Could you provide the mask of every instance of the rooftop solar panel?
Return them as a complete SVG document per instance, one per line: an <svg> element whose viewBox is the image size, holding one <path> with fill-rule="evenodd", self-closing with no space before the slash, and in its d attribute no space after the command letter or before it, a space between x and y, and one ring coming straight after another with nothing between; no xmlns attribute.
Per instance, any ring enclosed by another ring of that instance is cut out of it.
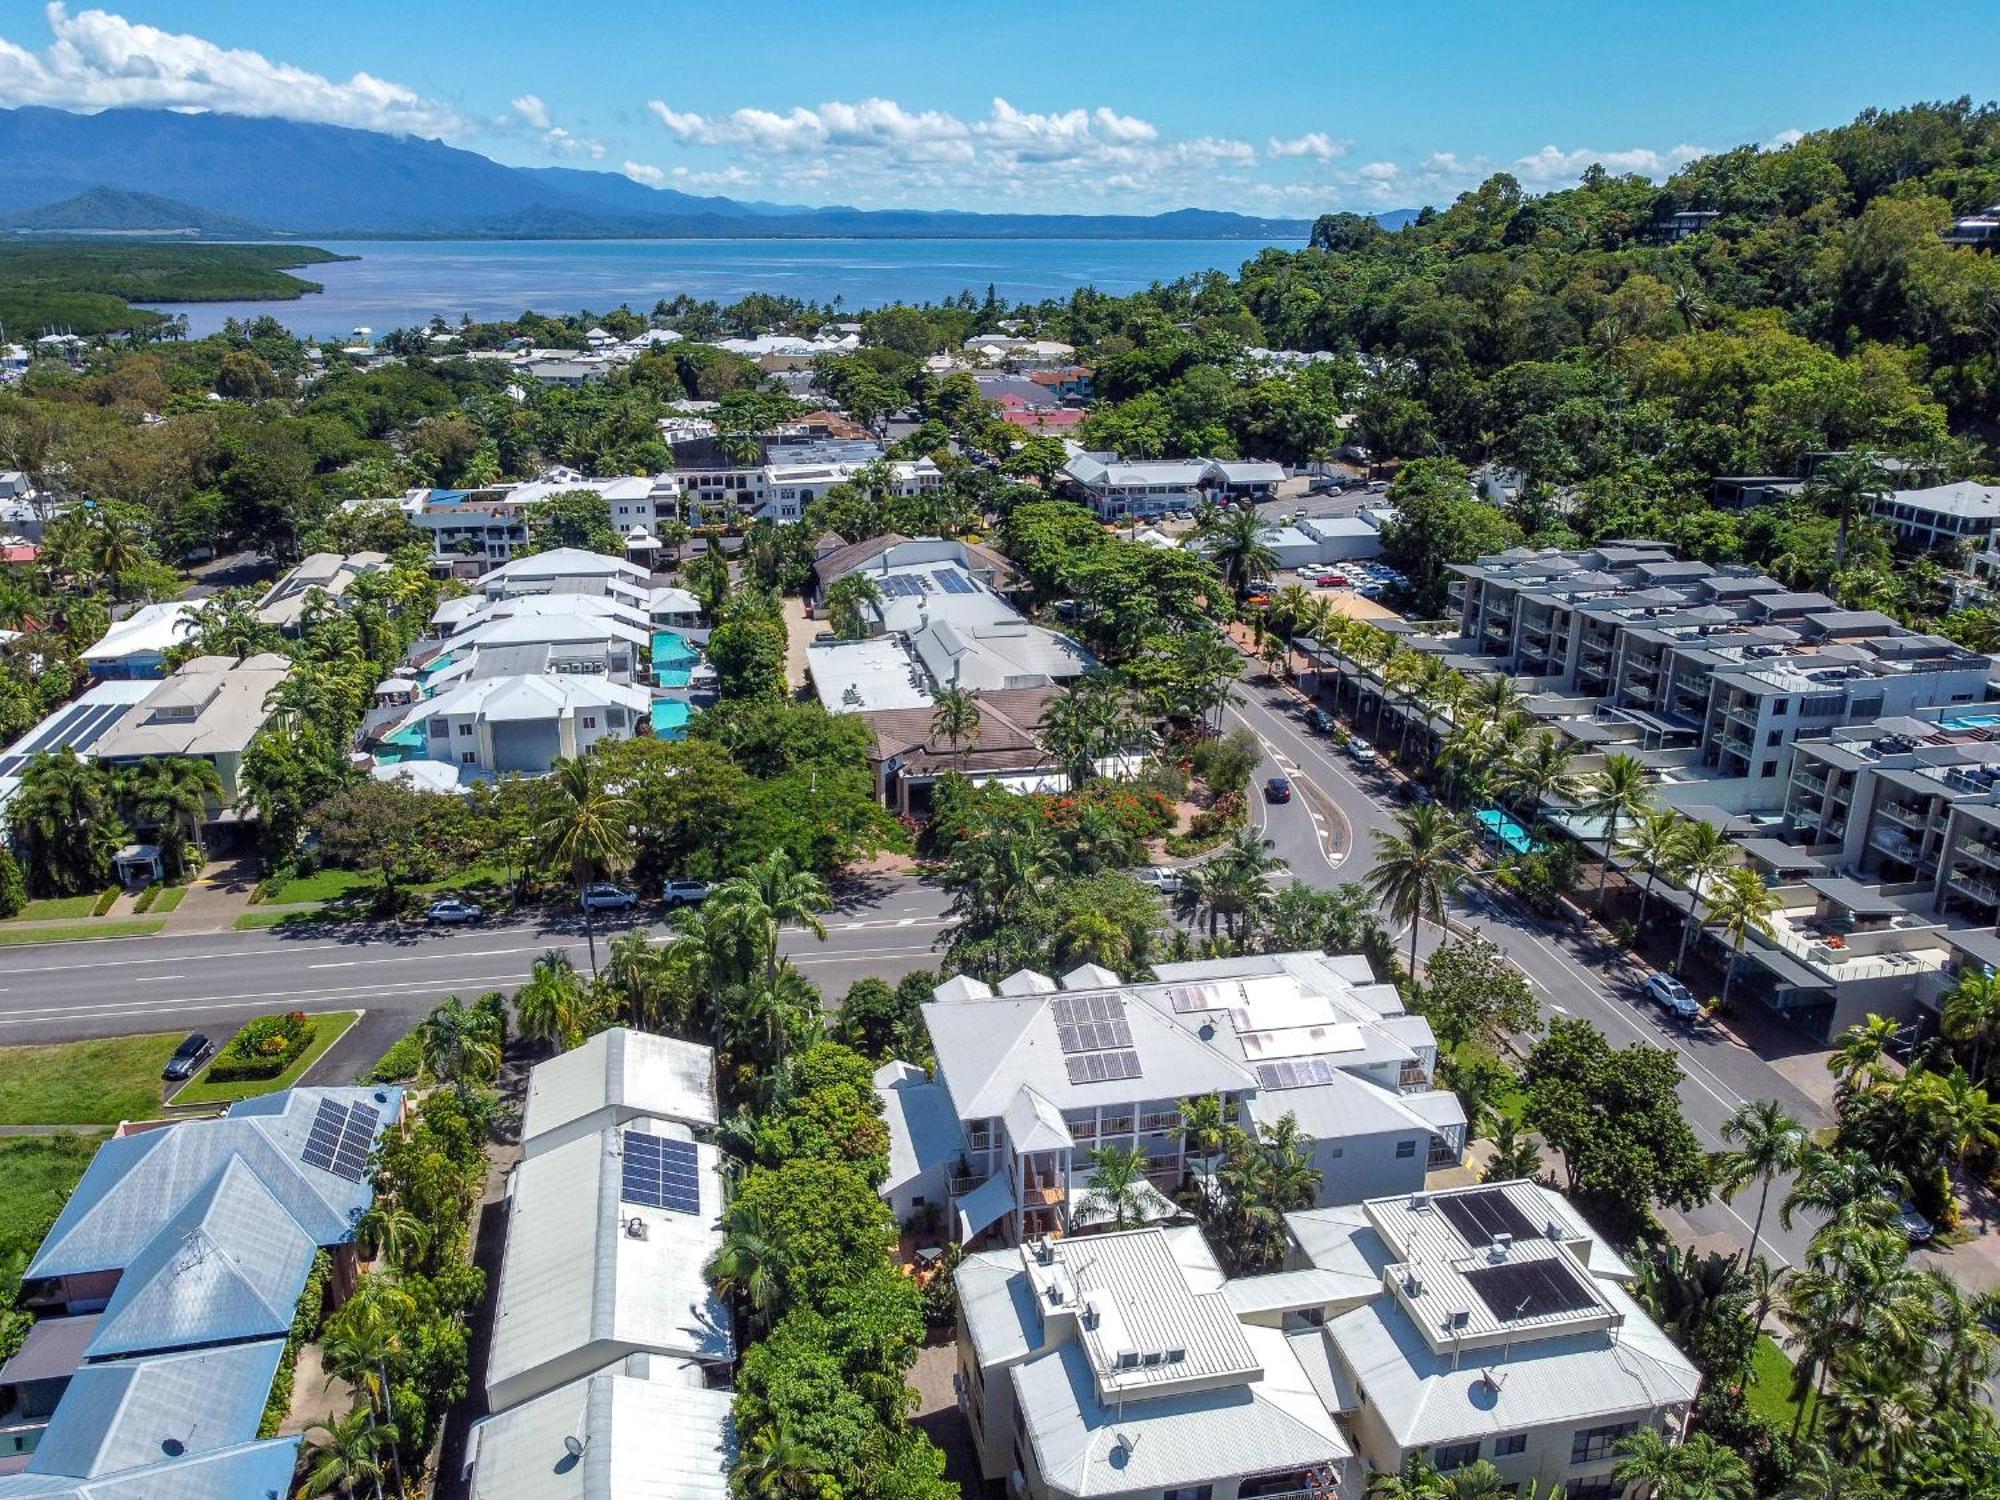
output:
<svg viewBox="0 0 2000 1500"><path fill-rule="evenodd" d="M331 1099L323 1099L320 1103L300 1158L307 1164L326 1171L334 1171L334 1161L348 1118L347 1106Z"/></svg>
<svg viewBox="0 0 2000 1500"><path fill-rule="evenodd" d="M88 715L96 705L82 704L73 706L33 737L31 742L20 747L24 753L34 754L65 742L66 733L77 722Z"/></svg>
<svg viewBox="0 0 2000 1500"><path fill-rule="evenodd" d="M1595 1305L1595 1296L1558 1256L1483 1266L1465 1272L1466 1280L1496 1318L1506 1323L1580 1310Z"/></svg>
<svg viewBox="0 0 2000 1500"><path fill-rule="evenodd" d="M635 1204L691 1214L700 1212L699 1173L698 1156L691 1142L628 1131L623 1133L621 1199Z"/></svg>
<svg viewBox="0 0 2000 1500"><path fill-rule="evenodd" d="M78 729L69 742L71 748L80 751L87 750L125 715L128 705L122 704L99 705L96 713L89 722Z"/></svg>
<svg viewBox="0 0 2000 1500"><path fill-rule="evenodd" d="M1072 1084L1078 1084L1138 1078L1142 1076L1139 1058L1136 1052L1126 1050L1079 1053L1064 1059L1069 1080Z"/></svg>
<svg viewBox="0 0 2000 1500"><path fill-rule="evenodd" d="M1491 1245L1501 1233L1517 1239L1535 1237L1539 1226L1501 1189L1483 1189L1475 1191L1443 1195L1433 1200L1437 1209L1456 1230L1469 1247L1482 1248Z"/></svg>

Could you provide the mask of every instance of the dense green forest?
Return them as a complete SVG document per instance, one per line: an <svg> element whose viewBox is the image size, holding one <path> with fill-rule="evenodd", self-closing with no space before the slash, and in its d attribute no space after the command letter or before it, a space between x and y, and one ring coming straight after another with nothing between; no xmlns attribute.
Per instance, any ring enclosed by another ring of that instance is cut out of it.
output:
<svg viewBox="0 0 2000 1500"><path fill-rule="evenodd" d="M344 259L311 246L207 245L151 241L35 241L0 244L0 324L17 341L59 329L87 337L106 334L150 335L163 330L171 321L164 315L129 305L134 302L185 301L293 300L321 289L319 284L286 273L288 269Z"/></svg>

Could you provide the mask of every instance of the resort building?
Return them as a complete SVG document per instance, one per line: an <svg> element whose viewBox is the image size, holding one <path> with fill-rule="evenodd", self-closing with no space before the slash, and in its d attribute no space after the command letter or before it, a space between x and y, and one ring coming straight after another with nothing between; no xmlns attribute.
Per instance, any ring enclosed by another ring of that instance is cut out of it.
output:
<svg viewBox="0 0 2000 1500"><path fill-rule="evenodd" d="M1901 489L1871 498L1870 513L1893 533L1899 548L1918 552L1963 546L1974 552L1992 548L2000 537L2000 486L1965 480L1919 489Z"/></svg>
<svg viewBox="0 0 2000 1500"><path fill-rule="evenodd" d="M269 652L244 658L197 657L187 661L109 726L93 744L94 757L110 764L133 764L153 758L184 758L205 760L216 768L222 787L222 800L209 808L210 821L233 821L239 794L239 773L244 752L271 716L268 697L291 674L290 660Z"/></svg>
<svg viewBox="0 0 2000 1500"><path fill-rule="evenodd" d="M649 731L652 694L645 688L620 684L605 674L543 671L533 675L499 675L463 681L431 699L418 702L397 721L386 737L422 729L422 758L459 768L460 781L512 773L546 775L557 759L575 759L600 740L624 738Z"/></svg>

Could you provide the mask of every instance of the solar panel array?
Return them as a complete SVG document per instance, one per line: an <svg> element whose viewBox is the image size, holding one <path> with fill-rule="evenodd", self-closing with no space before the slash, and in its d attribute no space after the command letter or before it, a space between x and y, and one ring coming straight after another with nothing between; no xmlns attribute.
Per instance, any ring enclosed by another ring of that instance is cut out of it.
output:
<svg viewBox="0 0 2000 1500"><path fill-rule="evenodd" d="M953 569L934 570L932 575L946 594L969 595L974 594L976 590L970 580L963 574Z"/></svg>
<svg viewBox="0 0 2000 1500"><path fill-rule="evenodd" d="M635 1204L694 1215L700 1212L699 1171L698 1158L692 1141L653 1136L629 1130L623 1133L621 1200Z"/></svg>
<svg viewBox="0 0 2000 1500"><path fill-rule="evenodd" d="M379 1111L364 1102L346 1105L330 1099L321 1101L301 1156L306 1164L329 1172L350 1182L360 1182L365 1175L368 1155L380 1118Z"/></svg>
<svg viewBox="0 0 2000 1500"><path fill-rule="evenodd" d="M1117 1050L1074 1054L1065 1059L1069 1081L1073 1084L1090 1083L1138 1078L1142 1076L1138 1053L1130 1050Z"/></svg>
<svg viewBox="0 0 2000 1500"><path fill-rule="evenodd" d="M1503 1190L1487 1189L1477 1191L1443 1195L1433 1200L1437 1209L1454 1227L1469 1247L1482 1248L1492 1244L1501 1233L1519 1240L1537 1235L1537 1226Z"/></svg>
<svg viewBox="0 0 2000 1500"><path fill-rule="evenodd" d="M1505 1323L1576 1311L1596 1305L1595 1298L1574 1273L1569 1271L1559 1256L1478 1267L1465 1273L1467 1281L1497 1319Z"/></svg>
<svg viewBox="0 0 2000 1500"><path fill-rule="evenodd" d="M1261 1086L1267 1089L1278 1090L1331 1083L1334 1071L1330 1064L1323 1058L1304 1058L1257 1064L1256 1071Z"/></svg>
<svg viewBox="0 0 2000 1500"><path fill-rule="evenodd" d="M918 578L911 575L884 575L878 581L885 597L921 597L926 591Z"/></svg>
<svg viewBox="0 0 2000 1500"><path fill-rule="evenodd" d="M1070 1082L1076 1084L1141 1077L1139 1054L1132 1050L1132 1039L1121 996L1089 994L1057 997L1050 1005Z"/></svg>
<svg viewBox="0 0 2000 1500"><path fill-rule="evenodd" d="M66 747L82 752L87 750L125 714L132 705L120 703L89 703L73 705L48 725L19 746L16 752L0 758L0 776L14 776L36 753Z"/></svg>

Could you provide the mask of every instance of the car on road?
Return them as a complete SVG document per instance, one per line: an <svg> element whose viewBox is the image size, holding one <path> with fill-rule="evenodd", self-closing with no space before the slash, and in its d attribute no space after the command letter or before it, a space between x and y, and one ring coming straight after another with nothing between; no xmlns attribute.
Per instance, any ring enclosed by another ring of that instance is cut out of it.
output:
<svg viewBox="0 0 2000 1500"><path fill-rule="evenodd" d="M1349 739L1345 747L1347 753L1352 760L1361 765L1373 765L1378 758L1375 748L1366 740L1357 735Z"/></svg>
<svg viewBox="0 0 2000 1500"><path fill-rule="evenodd" d="M1317 496L1336 496L1342 494L1346 486L1340 479L1332 477L1321 477L1311 480L1307 488L1308 495Z"/></svg>
<svg viewBox="0 0 2000 1500"><path fill-rule="evenodd" d="M178 1081L190 1078L215 1051L214 1045L205 1034L189 1034L177 1048L163 1069L163 1078L170 1081Z"/></svg>
<svg viewBox="0 0 2000 1500"><path fill-rule="evenodd" d="M1331 734L1336 727L1334 718L1326 709L1314 706L1308 709L1304 716L1307 726L1316 733Z"/></svg>
<svg viewBox="0 0 2000 1500"><path fill-rule="evenodd" d="M663 901L669 908L700 904L708 898L712 888L709 883L689 880L669 880L664 886Z"/></svg>
<svg viewBox="0 0 2000 1500"><path fill-rule="evenodd" d="M636 893L610 882L598 882L587 886L581 897L581 905L588 910L629 910L636 906L638 899Z"/></svg>
<svg viewBox="0 0 2000 1500"><path fill-rule="evenodd" d="M1647 997L1660 1009L1674 1018L1686 1022L1695 1021L1701 1014L1700 1004L1682 982L1670 976L1655 973L1645 981L1644 988Z"/></svg>
<svg viewBox="0 0 2000 1500"><path fill-rule="evenodd" d="M1377 479L1367 482L1366 489L1368 493L1380 493L1386 491L1388 484L1385 480Z"/></svg>
<svg viewBox="0 0 2000 1500"><path fill-rule="evenodd" d="M1292 799L1292 786L1288 778L1281 776L1273 776L1266 781L1264 791L1266 801L1274 803L1284 803Z"/></svg>
<svg viewBox="0 0 2000 1500"><path fill-rule="evenodd" d="M476 923L482 920L485 914L482 907L473 902L457 898L445 898L431 904L426 911L426 919L432 923L448 925L460 925Z"/></svg>
<svg viewBox="0 0 2000 1500"><path fill-rule="evenodd" d="M1155 890L1163 895L1177 894L1182 884L1182 878L1178 870L1170 867L1156 866L1145 866L1133 872L1133 878L1140 884Z"/></svg>

